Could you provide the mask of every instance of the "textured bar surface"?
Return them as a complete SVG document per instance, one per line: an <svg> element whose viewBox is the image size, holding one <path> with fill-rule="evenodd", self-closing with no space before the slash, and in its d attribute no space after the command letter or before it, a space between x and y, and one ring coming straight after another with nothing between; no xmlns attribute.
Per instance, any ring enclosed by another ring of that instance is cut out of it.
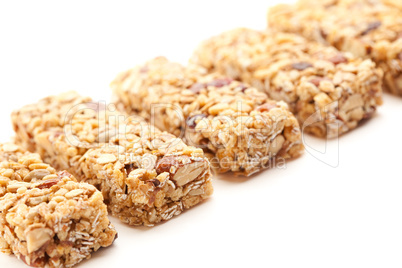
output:
<svg viewBox="0 0 402 268"><path fill-rule="evenodd" d="M176 135L184 136L187 144L201 147L209 154L211 162L218 172L234 171L239 174L250 175L263 169L278 164L278 158L282 160L299 156L302 152L301 134L297 120L290 112L286 103L270 100L265 93L241 83L217 74L205 75L205 70L187 68L177 63L169 62L166 58L160 57L152 60L143 65L121 73L111 84L116 98L115 101L118 108L129 113L140 114L160 128Z"/></svg>
<svg viewBox="0 0 402 268"><path fill-rule="evenodd" d="M278 30L300 34L310 39L334 46L343 51L348 51L359 57L372 59L384 72L384 84L386 89L394 94L402 95L402 2L398 0L300 0L296 5L280 5L271 9L268 16L269 27Z"/></svg>
<svg viewBox="0 0 402 268"><path fill-rule="evenodd" d="M71 267L85 259L90 258L93 251L97 251L101 247L109 247L118 235L107 217L107 209L101 193L93 186L86 183L78 183L74 177L65 171L57 173L54 168L42 162L39 154L25 153L15 144L0 144L0 250L4 253L13 254L28 265L35 267Z"/></svg>
<svg viewBox="0 0 402 268"><path fill-rule="evenodd" d="M302 37L293 34L264 32L241 28L227 32L203 42L196 51L191 61L194 64L203 66L211 73L216 71L249 84L267 93L272 99L286 101L301 124L302 130L323 137L335 137L356 127L361 120L371 117L377 106L382 103L382 71L375 68L375 64L370 60L362 60L355 58L350 53L341 53L332 47L326 47L315 42L308 41Z"/></svg>
<svg viewBox="0 0 402 268"><path fill-rule="evenodd" d="M12 119L17 136L16 140L25 147L40 154L45 161L60 169L65 169L76 176L78 180L87 182L95 186L103 193L105 201L111 213L130 225L144 225L151 226L163 220L167 220L202 201L213 193L209 163L202 150L185 145L181 139L152 127L140 117L128 117L124 114L115 111L114 107L99 103L95 103L90 99L82 97L73 92L64 94L46 98L33 105L29 105L13 113Z"/></svg>

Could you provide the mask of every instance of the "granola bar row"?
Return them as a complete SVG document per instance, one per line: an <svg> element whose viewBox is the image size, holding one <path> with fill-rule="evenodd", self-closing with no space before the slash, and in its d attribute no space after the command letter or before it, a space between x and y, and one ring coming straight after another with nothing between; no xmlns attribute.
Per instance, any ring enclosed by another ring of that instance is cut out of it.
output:
<svg viewBox="0 0 402 268"><path fill-rule="evenodd" d="M182 140L151 126L140 117L130 117L116 111L115 107L93 102L90 98L83 97L74 92L44 98L37 103L23 107L12 114L12 122L17 135L16 141L28 150L39 153L46 162L61 170L67 170L79 180L93 185L103 193L104 199L111 213L124 222L133 225L144 225L151 226L161 221L166 220L197 204L213 193L209 163L202 150L185 145Z"/></svg>
<svg viewBox="0 0 402 268"><path fill-rule="evenodd" d="M269 11L268 20L269 27L276 30L300 34L311 40L317 41L327 45L331 45L343 51L348 51L359 57L373 60L384 72L384 84L386 89L394 94L402 95L402 5L400 1L386 0L328 0L324 1L310 0L299 0L295 5L280 5L273 8Z"/></svg>
<svg viewBox="0 0 402 268"><path fill-rule="evenodd" d="M371 117L375 111L378 105L382 104L382 71L375 67L375 63L368 59L364 60L354 57L349 53L343 53L332 47L328 47L309 41L298 35L268 31L258 31L241 28L221 34L203 42L196 51L191 59L191 63L205 68L210 72L218 72L233 78L247 83L267 93L270 98L285 101L300 122L302 130L323 137L335 137L354 128L363 120Z"/></svg>
<svg viewBox="0 0 402 268"><path fill-rule="evenodd" d="M139 114L161 129L182 137L187 144L203 148L210 157L210 161L213 167L219 172L231 171L242 174L249 175L272 166L285 159L297 157L303 152L303 146L301 140L301 134L297 120L290 112L286 103L273 101L264 93L247 85L218 74L207 75L204 70L197 68L187 68L177 63L169 62L166 58L158 57L141 66L136 67L120 74L111 84L114 92L116 105L119 109L129 113Z"/></svg>
<svg viewBox="0 0 402 268"><path fill-rule="evenodd" d="M43 162L38 154L27 153L13 143L0 144L0 251L7 254L13 254L28 265L35 267L70 267L91 256L91 253L102 247L109 247L118 235L109 220L106 206L103 202L103 196L95 187L86 183L80 183L66 171L56 172L54 168Z"/></svg>

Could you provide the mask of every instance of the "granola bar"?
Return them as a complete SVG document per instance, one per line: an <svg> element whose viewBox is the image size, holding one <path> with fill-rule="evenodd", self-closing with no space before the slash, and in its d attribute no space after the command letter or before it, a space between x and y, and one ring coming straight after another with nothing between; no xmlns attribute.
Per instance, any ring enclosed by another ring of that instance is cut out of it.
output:
<svg viewBox="0 0 402 268"><path fill-rule="evenodd" d="M109 220L106 206L103 202L102 194L93 186L86 183L78 183L74 177L65 171L57 173L54 168L43 162L38 154L28 153L23 152L17 145L9 143L0 144L0 251L7 254L13 254L28 265L35 267L71 267L86 259L91 257L91 253L102 247L109 247L118 235Z"/></svg>
<svg viewBox="0 0 402 268"><path fill-rule="evenodd" d="M319 136L333 138L356 127L359 122L372 116L378 105L382 104L382 71L375 68L375 64L370 60L362 60L354 57L348 53L342 53L332 47L326 47L314 42L307 41L302 37L292 34L253 30L241 28L224 33L208 40L201 44L191 60L193 64L203 66L210 72L218 72L247 83L267 93L272 99L285 101L289 106L301 124L302 130Z"/></svg>
<svg viewBox="0 0 402 268"><path fill-rule="evenodd" d="M267 95L245 84L215 74L205 75L202 70L187 68L177 63L169 62L166 58L158 57L148 62L143 66L136 67L120 74L111 84L116 98L115 103L118 108L129 113L140 114L161 129L179 136L183 136L187 144L203 148L209 154L211 163L217 172L223 172L232 171L238 174L250 175L272 165L280 160L297 157L302 153L301 134L297 120L290 112L286 103L269 100Z"/></svg>
<svg viewBox="0 0 402 268"><path fill-rule="evenodd" d="M163 220L167 220L202 201L213 193L209 163L202 150L185 145L181 139L152 127L140 117L130 117L116 111L115 107L95 102L88 98L84 98L73 92L60 95L48 97L35 104L27 106L13 113L12 119L17 136L16 140L25 147L40 154L45 161L60 169L65 169L76 176L78 180L92 184L102 192L109 211L127 224L151 226Z"/></svg>
<svg viewBox="0 0 402 268"><path fill-rule="evenodd" d="M268 17L269 27L282 31L296 33L325 44L334 46L340 50L350 52L359 57L373 60L384 72L384 85L386 90L394 94L402 95L402 5L400 1L388 0L328 0L324 1L312 0L300 0L296 5L280 5L271 9Z"/></svg>

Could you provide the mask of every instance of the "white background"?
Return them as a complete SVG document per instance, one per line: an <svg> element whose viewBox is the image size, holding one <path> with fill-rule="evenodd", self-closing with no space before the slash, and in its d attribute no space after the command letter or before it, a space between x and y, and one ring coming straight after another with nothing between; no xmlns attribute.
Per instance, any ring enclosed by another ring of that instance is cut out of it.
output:
<svg viewBox="0 0 402 268"><path fill-rule="evenodd" d="M402 98L386 95L384 104L373 119L338 140L328 141L308 137L308 149L314 156L307 152L302 157L287 164L286 169L271 169L250 178L237 178L230 174L214 177L215 194L210 200L165 223L152 228L132 227L122 224L116 218L111 218L120 234L114 245L95 254L91 260L84 262L77 267L249 267L402 267L402 231L401 132ZM13 135L9 117L11 111L48 95L73 89L99 100L109 100L111 94L108 84L118 72L160 55L185 63L198 43L209 36L240 26L264 29L267 7L280 1L203 1L139 1L130 3L115 1L106 4L98 1L7 1L0 3L0 104L1 141L6 141ZM0 254L0 267L26 267L23 263L10 256ZM327 145L325 155L313 150L323 151Z"/></svg>

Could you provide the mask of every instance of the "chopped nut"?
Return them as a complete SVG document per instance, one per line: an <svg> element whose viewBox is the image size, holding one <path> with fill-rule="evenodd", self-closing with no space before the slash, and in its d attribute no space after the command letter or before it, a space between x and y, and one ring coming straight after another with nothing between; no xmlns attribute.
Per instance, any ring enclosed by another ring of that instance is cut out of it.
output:
<svg viewBox="0 0 402 268"><path fill-rule="evenodd" d="M282 148L285 141L285 139L282 135L278 135L271 143L269 150L269 151L272 155L276 155L280 150Z"/></svg>
<svg viewBox="0 0 402 268"><path fill-rule="evenodd" d="M364 102L361 96L362 95L357 94L353 94L355 95L350 96L340 108L344 111L348 111L364 105Z"/></svg>
<svg viewBox="0 0 402 268"><path fill-rule="evenodd" d="M30 253L34 252L38 250L46 243L51 240L51 239L53 235L53 231L48 228L38 228L32 229L34 228L28 228L26 232L26 237L28 253Z"/></svg>
<svg viewBox="0 0 402 268"><path fill-rule="evenodd" d="M198 162L193 162L189 164L186 164L179 166L174 175L172 179L173 180L175 181L178 186L182 186L194 180L207 169L206 163L203 161L196 161Z"/></svg>
<svg viewBox="0 0 402 268"><path fill-rule="evenodd" d="M192 181L198 177L201 173L205 171L207 167L205 161L193 161L187 156L166 156L158 161L156 169L159 174L164 172L168 172L172 175L172 180L174 180L178 186L182 186Z"/></svg>

